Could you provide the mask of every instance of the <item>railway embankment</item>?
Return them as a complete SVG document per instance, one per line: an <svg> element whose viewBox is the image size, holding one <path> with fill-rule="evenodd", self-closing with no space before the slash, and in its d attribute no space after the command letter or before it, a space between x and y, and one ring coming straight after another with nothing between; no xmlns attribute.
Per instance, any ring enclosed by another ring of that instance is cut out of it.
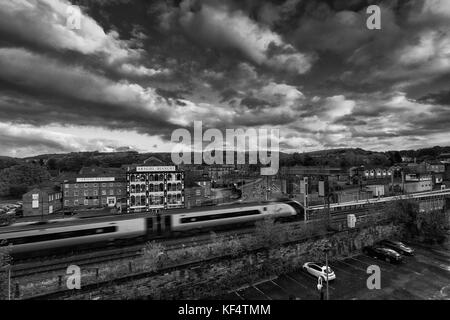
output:
<svg viewBox="0 0 450 320"><path fill-rule="evenodd" d="M449 233L449 211L421 212L415 203L399 202L389 208L383 208L383 212L371 212L361 213L354 228L349 228L345 218L329 220L323 219L307 223L299 222L276 224L269 220L259 222L253 232L236 236L225 236L210 234L210 241L172 249L165 247L164 243L147 243L138 257L105 263L94 268L81 268L80 289L66 289L66 279L56 278L44 280L34 280L20 290L17 299L33 298L38 299L198 299L221 295L238 288L247 286L265 279L298 269L306 261L324 260L324 246L330 243L329 260L337 260L358 254L361 248L386 238L409 239L439 242L441 235ZM53 282L52 289L43 289L42 284ZM55 290L55 282L59 283Z"/></svg>
<svg viewBox="0 0 450 320"><path fill-rule="evenodd" d="M302 229L297 226L296 231L307 236L295 238L295 231L282 232L277 225L266 222L258 226L255 234L240 238L223 240L219 238L212 239L211 243L176 251L166 251L161 244L150 243L145 247L142 259L144 270L108 280L85 284L85 280L81 278L81 288L77 290L61 290L33 296L39 299L197 299L220 295L234 289L252 284L267 278L298 269L305 261L324 260L324 247L327 242L331 244L329 259L340 259L357 253L363 247L382 239L402 236L403 229L391 223L339 231L327 231L322 223Z"/></svg>

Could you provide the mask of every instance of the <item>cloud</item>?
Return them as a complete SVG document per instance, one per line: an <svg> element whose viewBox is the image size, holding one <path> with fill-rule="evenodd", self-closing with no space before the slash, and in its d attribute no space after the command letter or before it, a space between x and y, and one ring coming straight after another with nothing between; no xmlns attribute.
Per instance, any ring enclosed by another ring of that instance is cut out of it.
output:
<svg viewBox="0 0 450 320"><path fill-rule="evenodd" d="M2 147L1 154L20 157L46 153L81 151L103 151L112 146L118 146L116 142L112 140L95 138L91 139L80 138L76 136L34 127L27 125L22 125L0 122L0 144Z"/></svg>
<svg viewBox="0 0 450 320"><path fill-rule="evenodd" d="M436 93L431 93L421 97L417 100L420 102L431 104L437 104L450 106L450 90L447 91L443 90L443 91Z"/></svg>
<svg viewBox="0 0 450 320"><path fill-rule="evenodd" d="M2 71L0 79L9 84L18 92L38 92L46 97L49 102L36 104L28 99L4 99L0 110L6 117L16 121L15 116L23 120L26 116L30 122L34 116L44 123L51 121L62 123L68 122L80 124L85 123L95 123L100 126L115 128L126 128L134 125L140 132L156 134L170 130L175 126L166 119L173 116L170 104L156 93L153 88L145 88L137 84L125 81L115 82L79 67L64 65L55 60L20 49L14 48L0 48L0 67ZM12 104L9 108L10 103L16 103L21 100L21 112L15 111ZM33 107L44 108L47 113L42 115L42 111Z"/></svg>
<svg viewBox="0 0 450 320"><path fill-rule="evenodd" d="M238 50L249 60L258 65L263 65L274 69L302 74L308 72L312 65L314 57L310 55L298 52L290 45L286 43L281 36L272 31L267 27L259 25L255 21L250 19L243 11L239 10L230 11L226 5L212 4L206 2L194 4L201 7L194 11L190 1L185 1L180 5L179 22L181 27L187 35L206 46L211 46L217 48ZM273 46L282 52L269 56L270 46Z"/></svg>

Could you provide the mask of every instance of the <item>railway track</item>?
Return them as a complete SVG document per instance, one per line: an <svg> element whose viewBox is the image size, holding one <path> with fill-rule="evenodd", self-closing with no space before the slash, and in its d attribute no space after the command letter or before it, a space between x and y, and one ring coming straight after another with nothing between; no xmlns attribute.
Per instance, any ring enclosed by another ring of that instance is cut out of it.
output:
<svg viewBox="0 0 450 320"><path fill-rule="evenodd" d="M12 264L12 278L17 279L42 273L48 273L63 270L65 271L69 265L73 264L86 267L86 266L109 262L118 260L131 259L139 257L145 244L141 243L134 245L120 248L105 250L98 250L94 252L89 252L66 257L57 258L44 261L39 260L17 264ZM155 241L165 246L165 250L173 250L197 246L211 242L211 233L206 233L201 235L168 239L160 240ZM240 237L251 233L254 228L247 228L220 232L215 233L220 236L229 237L236 236ZM343 212L331 214L331 223L345 223L348 213L356 213L354 212ZM364 219L374 215L367 210L362 210L356 214L358 219ZM322 219L326 219L327 216L319 215L310 218L309 222L318 221ZM291 225L293 228L297 224L301 224L304 222L296 222Z"/></svg>
<svg viewBox="0 0 450 320"><path fill-rule="evenodd" d="M141 243L135 245L116 249L104 250L55 259L44 261L34 261L30 263L12 264L12 279L17 279L42 273L48 273L63 270L65 271L69 265L86 266L119 260L136 258L140 256L145 243ZM186 248L193 247L211 242L211 234L206 234L201 236L177 238L164 241L156 241L163 244L167 251ZM249 229L241 229L217 234L229 238L237 236L240 237L252 231Z"/></svg>

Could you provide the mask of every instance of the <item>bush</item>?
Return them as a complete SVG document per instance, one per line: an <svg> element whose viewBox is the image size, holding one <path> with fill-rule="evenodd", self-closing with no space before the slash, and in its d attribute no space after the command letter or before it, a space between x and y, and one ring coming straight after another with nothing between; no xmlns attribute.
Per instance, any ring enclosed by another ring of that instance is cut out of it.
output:
<svg viewBox="0 0 450 320"><path fill-rule="evenodd" d="M432 242L437 241L442 241L446 235L445 227L447 224L445 212L440 211L420 212L418 203L410 200L398 200L389 207L387 209L388 214L393 223L398 225L400 224L404 225L408 234L413 237L419 237Z"/></svg>
<svg viewBox="0 0 450 320"><path fill-rule="evenodd" d="M10 247L8 246L1 246L0 249L0 300L3 299L7 299L8 285L8 272L10 265L11 261L10 252ZM3 241L0 245L4 245Z"/></svg>

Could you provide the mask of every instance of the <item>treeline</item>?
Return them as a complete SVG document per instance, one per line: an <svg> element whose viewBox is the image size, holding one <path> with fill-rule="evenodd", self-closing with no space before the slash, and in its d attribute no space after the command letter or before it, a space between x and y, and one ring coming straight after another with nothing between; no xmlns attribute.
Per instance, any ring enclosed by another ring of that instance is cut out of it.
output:
<svg viewBox="0 0 450 320"><path fill-rule="evenodd" d="M38 164L28 163L23 163L6 168L0 171L0 196L5 197L21 197L23 193L27 192L30 187L48 180L50 179L50 175L46 168Z"/></svg>
<svg viewBox="0 0 450 320"><path fill-rule="evenodd" d="M103 167L118 168L123 165L130 164L141 163L152 155L164 162L170 162L170 154L166 153L158 153L157 155L153 154L145 153L140 154L136 152L110 153L105 154L97 152L84 152L80 153L72 153L64 155L49 156L43 160L49 170L56 170L60 172L79 172L82 167L96 166ZM42 158L35 157L34 161L40 162Z"/></svg>
<svg viewBox="0 0 450 320"><path fill-rule="evenodd" d="M436 157L443 153L450 153L450 148L449 146L445 147L435 146L434 147L415 150L401 150L400 152L402 155L414 158L417 158L418 161L431 160L436 159Z"/></svg>
<svg viewBox="0 0 450 320"><path fill-rule="evenodd" d="M303 153L283 154L280 160L280 166L326 166L344 168L363 165L370 166L389 166L395 163L401 162L401 156L398 151L382 153L383 152L377 152L367 151L360 149L340 149L336 150L329 150L307 153Z"/></svg>

